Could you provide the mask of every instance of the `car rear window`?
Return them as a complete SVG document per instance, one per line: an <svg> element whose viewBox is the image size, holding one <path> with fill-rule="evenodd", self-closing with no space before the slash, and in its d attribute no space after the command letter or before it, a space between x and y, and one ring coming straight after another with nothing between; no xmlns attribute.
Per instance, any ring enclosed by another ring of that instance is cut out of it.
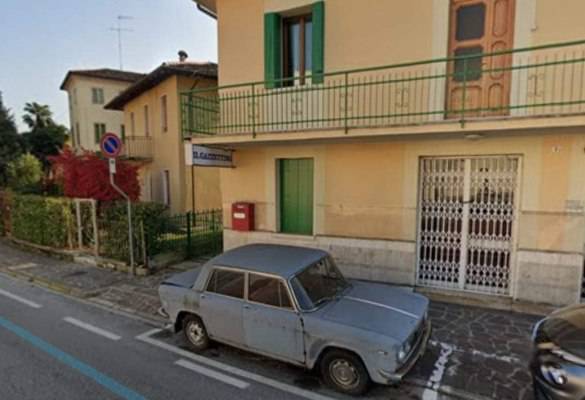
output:
<svg viewBox="0 0 585 400"><path fill-rule="evenodd" d="M249 288L248 299L253 302L264 304L287 309L292 309L289 295L287 290L282 281L278 279L261 275L253 274L249 274Z"/></svg>
<svg viewBox="0 0 585 400"><path fill-rule="evenodd" d="M215 269L212 274L207 286L206 291L236 298L244 298L244 273L225 269Z"/></svg>

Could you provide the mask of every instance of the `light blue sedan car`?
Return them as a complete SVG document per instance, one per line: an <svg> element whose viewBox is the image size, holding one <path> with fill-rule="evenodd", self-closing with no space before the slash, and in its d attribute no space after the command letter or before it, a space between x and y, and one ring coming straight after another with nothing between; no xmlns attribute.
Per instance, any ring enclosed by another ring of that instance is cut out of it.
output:
<svg viewBox="0 0 585 400"><path fill-rule="evenodd" d="M319 368L325 381L336 390L353 395L364 393L372 381L381 384L398 383L425 351L431 330L427 316L429 301L423 296L386 285L349 280L344 278L327 252L315 249L279 245L255 244L233 249L211 260L201 267L172 277L161 284L159 291L164 313L168 315L177 332L182 331L194 351L204 351L213 340L310 369Z"/></svg>

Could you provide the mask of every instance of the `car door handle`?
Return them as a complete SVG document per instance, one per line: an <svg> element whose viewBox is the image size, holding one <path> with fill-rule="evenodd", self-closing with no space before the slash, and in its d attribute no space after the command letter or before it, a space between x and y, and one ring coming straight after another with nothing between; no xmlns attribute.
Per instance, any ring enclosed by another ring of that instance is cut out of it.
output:
<svg viewBox="0 0 585 400"><path fill-rule="evenodd" d="M244 307L242 308L247 309L251 309L251 306L247 304L246 304L242 306Z"/></svg>

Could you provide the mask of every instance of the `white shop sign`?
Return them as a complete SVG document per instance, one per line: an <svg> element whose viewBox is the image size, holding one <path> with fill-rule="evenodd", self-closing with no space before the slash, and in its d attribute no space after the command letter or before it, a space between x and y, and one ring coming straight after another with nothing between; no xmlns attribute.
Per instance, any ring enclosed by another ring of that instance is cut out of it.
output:
<svg viewBox="0 0 585 400"><path fill-rule="evenodd" d="M185 146L185 153L186 165L191 166L197 166L220 167L233 168L233 151L231 150L194 145L187 143Z"/></svg>

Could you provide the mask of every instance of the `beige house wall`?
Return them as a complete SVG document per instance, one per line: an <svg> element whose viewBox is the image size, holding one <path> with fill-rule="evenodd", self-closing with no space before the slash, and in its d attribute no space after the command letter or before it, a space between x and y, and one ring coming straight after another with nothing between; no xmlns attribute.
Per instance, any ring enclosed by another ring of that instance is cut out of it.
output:
<svg viewBox="0 0 585 400"><path fill-rule="evenodd" d="M449 17L449 0L380 1L376 0L325 0L326 6L325 19L325 68L327 72L356 68L399 63L447 56L447 40ZM217 0L219 44L220 85L224 85L263 80L263 43L263 15L267 12L284 12L307 7L315 1L308 0L247 0L243 7L240 0ZM516 0L516 10L514 48L585 39L585 26L579 18L585 13L585 2L578 0L563 0L561 8L558 0Z"/></svg>
<svg viewBox="0 0 585 400"><path fill-rule="evenodd" d="M95 143L94 123L102 123L106 125L106 132L111 132L119 135L121 132L121 126L124 122L124 117L123 112L103 109L104 105L117 96L130 85L130 83L104 79L84 77L73 74L70 77L65 88L68 94L70 122L70 129L80 140L79 144L75 139L75 148L80 148L92 151L99 151L99 144ZM104 104L92 104L92 88L102 88L104 92ZM77 131L79 126L79 134Z"/></svg>
<svg viewBox="0 0 585 400"><path fill-rule="evenodd" d="M253 241L292 243L325 248L337 256L350 276L414 285L416 275L417 217L420 158L429 156L496 155L515 155L521 158L519 191L520 203L516 220L517 234L513 267L512 296L518 299L559 304L577 301L585 240L585 220L582 207L585 203L585 189L580 172L585 170L585 130L577 134L546 134L525 136L491 137L473 141L457 139L391 140L357 143L330 143L314 145L268 145L251 148L241 147L235 150L235 169L221 170L221 179L227 248ZM312 157L315 164L314 208L314 237L292 236L279 233L276 165L278 158L295 158ZM256 233L242 233L231 230L230 207L235 201L250 201L256 205ZM559 271L559 275L552 274L551 269Z"/></svg>
<svg viewBox="0 0 585 400"><path fill-rule="evenodd" d="M181 136L181 121L179 96L180 92L193 89L194 87L215 85L215 81L190 78L171 76L153 88L143 93L125 105L124 110L124 116L127 137L135 136L140 137L146 136L144 107L148 104L149 124L149 131L152 142L153 155L152 160L143 161L140 175L142 191L141 200L145 201L164 202L163 175L164 171L168 170L170 174L170 209L172 213L180 213L192 210L193 201L192 196L192 181L195 180L195 209L200 210L220 207L221 201L219 186L219 171L212 168L194 168L193 175L190 168L185 165L184 141ZM167 95L167 132L162 131L161 97ZM131 116L134 112L135 128L132 132Z"/></svg>

